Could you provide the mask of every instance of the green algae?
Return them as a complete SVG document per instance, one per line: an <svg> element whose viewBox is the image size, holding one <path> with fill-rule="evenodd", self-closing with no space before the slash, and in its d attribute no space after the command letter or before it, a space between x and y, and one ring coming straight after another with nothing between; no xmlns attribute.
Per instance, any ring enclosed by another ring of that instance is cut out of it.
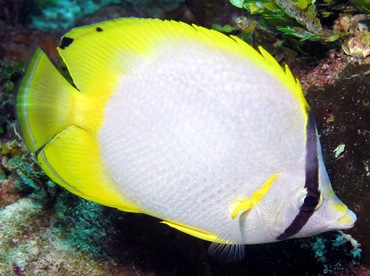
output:
<svg viewBox="0 0 370 276"><path fill-rule="evenodd" d="M92 202L81 199L67 192L64 192L59 195L57 202L54 208L56 219L55 226L53 231L62 237L65 243L70 247L85 253L92 257L105 256L108 251L107 245L112 244L117 231L112 227L115 221L123 219L124 213Z"/></svg>
<svg viewBox="0 0 370 276"><path fill-rule="evenodd" d="M279 0L275 1L250 1L248 0L244 1L240 0L236 1L234 0L230 2L239 8L243 8L252 15L261 15L263 20L262 25L269 26L275 26L276 29L287 35L296 37L302 40L308 40L315 41L321 39L325 41L329 39L324 34L322 25L317 16L316 6L314 5L315 1L306 0L294 1L283 1ZM334 40L331 37L330 40Z"/></svg>
<svg viewBox="0 0 370 276"><path fill-rule="evenodd" d="M238 8L246 10L250 23L246 27L241 28L243 33L253 32L257 32L261 30L268 31L280 36L281 40L300 53L307 55L311 53L310 48L316 44L327 47L337 47L341 45L348 55L362 55L364 58L370 54L368 33L366 20L360 19L361 15L366 18L365 14L357 14L360 12L368 13L366 10L367 1L357 1L356 6L350 3L342 3L336 0L322 1L300 0L288 0L290 1L276 0L272 1L268 0L259 1L243 0L230 0L231 4ZM343 18L347 17L360 18L351 24L350 30L343 25ZM252 23L253 28L248 27Z"/></svg>
<svg viewBox="0 0 370 276"><path fill-rule="evenodd" d="M22 60L18 62L15 62L10 60L6 60L1 64L0 69L0 75L2 88L2 93L7 94L8 94L13 91L14 88L17 81L16 75L20 74L23 70L25 66L25 62Z"/></svg>
<svg viewBox="0 0 370 276"><path fill-rule="evenodd" d="M370 14L370 1L368 0L354 0L354 4L355 3L357 8L361 11L366 12L368 14Z"/></svg>
<svg viewBox="0 0 370 276"><path fill-rule="evenodd" d="M22 60L18 62L13 61L5 59L0 61L0 110L2 111L0 114L0 134L5 134L6 128L10 125L11 121L14 117L12 116L13 110L12 111L13 103L13 98L12 93L15 89L20 77L22 74L26 63ZM2 153L5 149L3 143L1 147Z"/></svg>

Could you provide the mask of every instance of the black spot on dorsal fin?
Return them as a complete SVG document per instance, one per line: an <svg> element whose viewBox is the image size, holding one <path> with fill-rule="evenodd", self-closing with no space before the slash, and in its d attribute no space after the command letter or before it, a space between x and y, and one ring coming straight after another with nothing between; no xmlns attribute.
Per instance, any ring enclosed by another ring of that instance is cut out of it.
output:
<svg viewBox="0 0 370 276"><path fill-rule="evenodd" d="M102 28L98 27L96 29L97 32L102 32L104 30Z"/></svg>
<svg viewBox="0 0 370 276"><path fill-rule="evenodd" d="M64 49L70 45L74 40L74 39L67 37L63 37L60 43L59 47L60 49Z"/></svg>

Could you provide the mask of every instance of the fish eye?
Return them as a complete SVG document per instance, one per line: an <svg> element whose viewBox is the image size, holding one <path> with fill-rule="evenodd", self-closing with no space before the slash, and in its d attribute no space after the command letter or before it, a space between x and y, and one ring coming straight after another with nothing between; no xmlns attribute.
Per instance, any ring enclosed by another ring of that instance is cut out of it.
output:
<svg viewBox="0 0 370 276"><path fill-rule="evenodd" d="M295 198L295 204L297 208L297 209L305 211L313 211L319 208L322 202L322 198L321 194L319 190L315 191L316 192L309 191L308 192L306 188L302 188L304 189L299 190L296 195Z"/></svg>
<svg viewBox="0 0 370 276"><path fill-rule="evenodd" d="M304 205L311 208L316 207L319 202L319 198L312 196L306 196L304 200Z"/></svg>

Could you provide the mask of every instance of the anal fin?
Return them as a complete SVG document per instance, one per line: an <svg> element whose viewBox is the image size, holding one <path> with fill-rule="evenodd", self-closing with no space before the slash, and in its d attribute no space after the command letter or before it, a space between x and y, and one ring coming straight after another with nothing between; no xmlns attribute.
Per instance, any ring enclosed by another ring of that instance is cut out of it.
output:
<svg viewBox="0 0 370 276"><path fill-rule="evenodd" d="M109 177L105 169L100 156L99 146L96 138L85 130L75 126L69 126L58 134L42 148L38 155L38 161L42 168L51 179L71 192L85 199L104 205L131 212L141 212L140 208L132 203L123 196L122 193L116 185Z"/></svg>
<svg viewBox="0 0 370 276"><path fill-rule="evenodd" d="M167 221L162 221L162 223L167 224L167 225L180 231L190 235L204 240L211 241L215 240L217 237L216 235L190 227L191 226L186 226L178 223Z"/></svg>

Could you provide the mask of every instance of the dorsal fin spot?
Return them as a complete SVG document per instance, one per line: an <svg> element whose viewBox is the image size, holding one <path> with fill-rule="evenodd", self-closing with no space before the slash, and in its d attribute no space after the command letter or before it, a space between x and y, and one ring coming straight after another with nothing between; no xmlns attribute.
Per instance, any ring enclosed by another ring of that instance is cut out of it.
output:
<svg viewBox="0 0 370 276"><path fill-rule="evenodd" d="M74 40L74 39L67 37L63 37L59 46L60 49L64 49L70 45Z"/></svg>

